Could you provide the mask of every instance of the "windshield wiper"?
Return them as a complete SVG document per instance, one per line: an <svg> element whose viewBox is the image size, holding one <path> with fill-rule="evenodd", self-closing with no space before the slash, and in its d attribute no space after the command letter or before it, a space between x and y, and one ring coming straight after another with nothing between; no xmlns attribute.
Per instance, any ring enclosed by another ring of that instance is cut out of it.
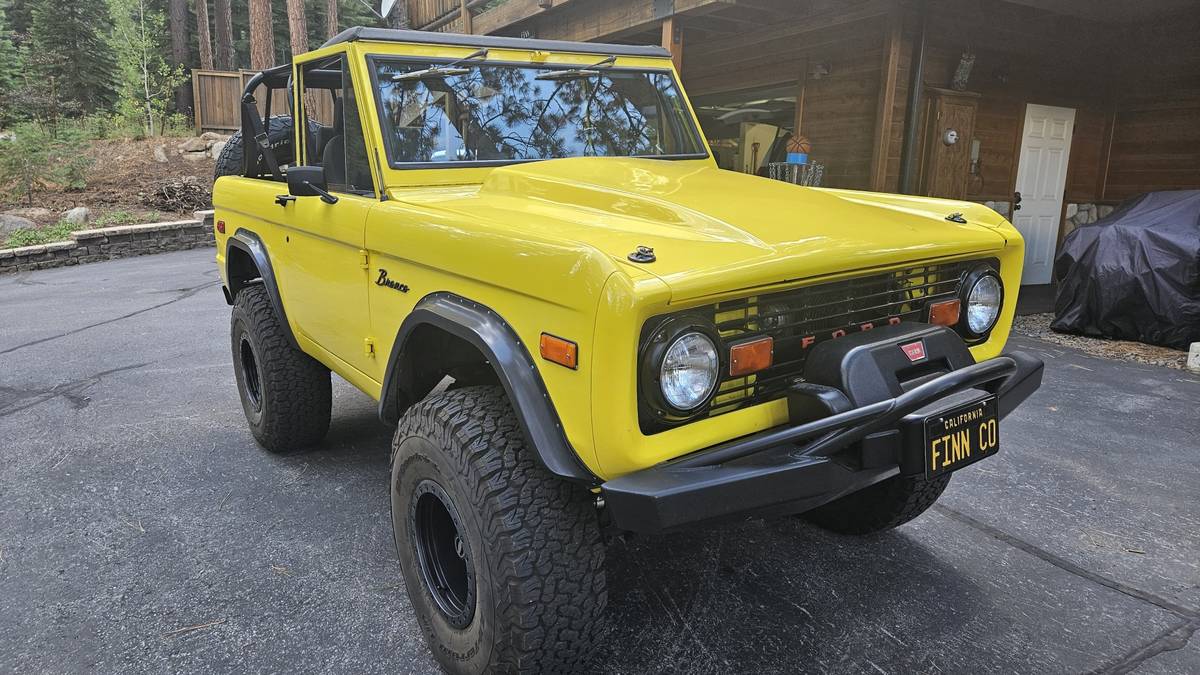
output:
<svg viewBox="0 0 1200 675"><path fill-rule="evenodd" d="M490 51L485 48L477 51L467 56L445 65L435 65L428 68L404 73L400 73L392 76L392 81L396 82L413 81L429 79L439 79L443 77L469 74L472 70L458 65L470 60L485 58Z"/></svg>
<svg viewBox="0 0 1200 675"><path fill-rule="evenodd" d="M537 80L561 80L585 78L598 76L602 73L596 69L611 67L615 62L617 57L614 55L606 58L592 65L582 68L575 68L563 70L554 70L541 73L534 77Z"/></svg>

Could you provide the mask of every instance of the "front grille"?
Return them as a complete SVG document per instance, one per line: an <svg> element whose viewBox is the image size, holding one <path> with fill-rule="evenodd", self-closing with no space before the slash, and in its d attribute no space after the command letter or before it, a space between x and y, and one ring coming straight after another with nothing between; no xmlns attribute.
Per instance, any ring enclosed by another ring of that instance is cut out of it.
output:
<svg viewBox="0 0 1200 675"><path fill-rule="evenodd" d="M751 376L723 379L708 415L718 415L784 397L787 386L802 376L807 355L815 345L850 333L898 322L927 320L927 306L934 302L957 297L963 278L982 261L998 269L998 262L993 259L920 265L887 272L718 303L698 310L713 320L725 344L724 349L742 340L770 335L774 340L774 366ZM655 430L651 425L642 425L647 432Z"/></svg>

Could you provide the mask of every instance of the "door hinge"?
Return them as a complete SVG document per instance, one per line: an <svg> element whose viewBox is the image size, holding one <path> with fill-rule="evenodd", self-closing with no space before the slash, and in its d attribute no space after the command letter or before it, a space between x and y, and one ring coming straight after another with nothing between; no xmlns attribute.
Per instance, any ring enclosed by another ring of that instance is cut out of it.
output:
<svg viewBox="0 0 1200 675"><path fill-rule="evenodd" d="M374 339L369 337L364 339L364 354L368 357L375 357L375 343Z"/></svg>
<svg viewBox="0 0 1200 675"><path fill-rule="evenodd" d="M369 252L366 250L361 250L361 248L359 252L360 256L360 267L365 270L368 270L370 267Z"/></svg>

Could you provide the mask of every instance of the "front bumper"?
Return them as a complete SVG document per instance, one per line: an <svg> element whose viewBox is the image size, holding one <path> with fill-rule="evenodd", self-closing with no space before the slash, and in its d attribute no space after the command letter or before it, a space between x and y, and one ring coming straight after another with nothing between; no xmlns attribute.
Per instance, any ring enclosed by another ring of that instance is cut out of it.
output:
<svg viewBox="0 0 1200 675"><path fill-rule="evenodd" d="M924 458L902 431L912 428L928 416L981 396L996 395L1001 419L1041 386L1043 361L1024 352L1009 352L988 361L954 367L962 362L961 352L950 355L948 373L927 375L900 385L899 394L852 407L851 402L862 402L853 389L867 386L853 375L868 370L873 377L880 370L856 367L868 361L876 367L877 353L914 339L924 339L928 348L946 336L938 330L929 328L886 336L837 353L847 390L804 382L793 385L794 397L789 403L794 419L799 408L812 420L789 424L712 447L606 482L601 486L607 511L616 528L638 532L658 532L713 518L756 511L803 512L912 469L914 453ZM823 416L813 415L813 409L823 409ZM828 359L817 368L829 368Z"/></svg>

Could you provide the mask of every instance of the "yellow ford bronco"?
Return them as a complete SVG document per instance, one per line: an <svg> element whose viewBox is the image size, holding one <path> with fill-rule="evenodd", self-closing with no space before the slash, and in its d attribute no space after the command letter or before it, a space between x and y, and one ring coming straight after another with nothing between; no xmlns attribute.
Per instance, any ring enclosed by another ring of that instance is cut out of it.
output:
<svg viewBox="0 0 1200 675"><path fill-rule="evenodd" d="M718 169L667 53L659 48L357 28L250 81L242 102L242 127L219 159L214 194L217 259L232 312L232 356L242 405L255 439L270 452L287 452L320 443L330 426L332 371L378 401L380 418L395 426L389 489L396 546L410 600L435 659L451 673L564 671L585 663L606 603L603 541L613 533L655 533L740 514L798 515L837 532L860 534L894 527L917 516L939 497L954 471L999 451L998 422L1041 384L1042 362L1023 353L1002 353L1013 317L1024 242L1013 226L985 206L927 198L812 188Z"/></svg>

